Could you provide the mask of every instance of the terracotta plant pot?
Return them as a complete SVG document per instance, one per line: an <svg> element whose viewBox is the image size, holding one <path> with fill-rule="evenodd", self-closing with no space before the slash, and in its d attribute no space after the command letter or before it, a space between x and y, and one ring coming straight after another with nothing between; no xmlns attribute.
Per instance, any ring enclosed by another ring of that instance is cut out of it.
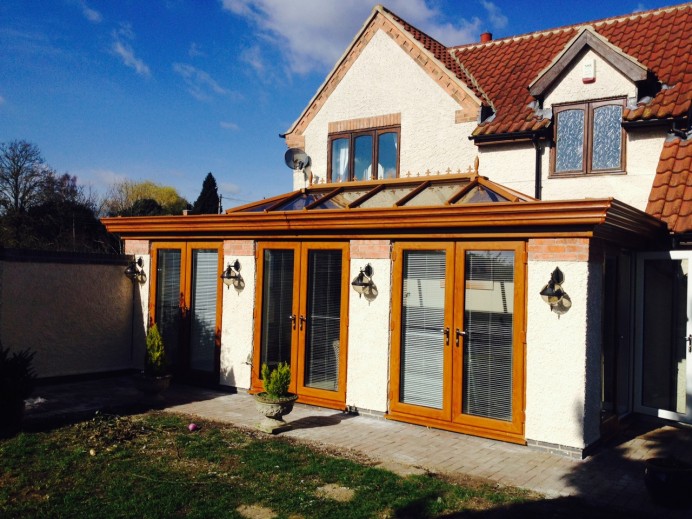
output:
<svg viewBox="0 0 692 519"><path fill-rule="evenodd" d="M260 414L265 418L257 425L258 429L271 434L276 434L290 429L291 425L283 420L283 416L287 415L292 411L294 402L297 400L298 396L293 393L285 397L276 398L270 397L265 393L260 393L255 395L256 408Z"/></svg>
<svg viewBox="0 0 692 519"><path fill-rule="evenodd" d="M692 484L692 465L680 461L672 458L652 458L645 461L645 485L653 502L658 505L669 508L689 508L692 504L692 498L689 494L689 490Z"/></svg>

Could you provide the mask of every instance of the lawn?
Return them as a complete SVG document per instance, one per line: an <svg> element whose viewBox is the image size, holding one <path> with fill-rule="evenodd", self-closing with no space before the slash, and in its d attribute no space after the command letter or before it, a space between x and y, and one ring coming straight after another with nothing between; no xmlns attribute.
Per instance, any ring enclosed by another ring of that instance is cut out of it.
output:
<svg viewBox="0 0 692 519"><path fill-rule="evenodd" d="M129 417L98 415L93 419L44 432L24 433L10 439L0 440L0 517L212 517L287 518L432 517L470 515L495 516L494 511L516 511L537 504L536 497L519 490L471 481L455 482L429 474L403 477L377 467L353 454L329 452L321 448L216 423L198 421L199 431L188 431L189 417L153 412Z"/></svg>

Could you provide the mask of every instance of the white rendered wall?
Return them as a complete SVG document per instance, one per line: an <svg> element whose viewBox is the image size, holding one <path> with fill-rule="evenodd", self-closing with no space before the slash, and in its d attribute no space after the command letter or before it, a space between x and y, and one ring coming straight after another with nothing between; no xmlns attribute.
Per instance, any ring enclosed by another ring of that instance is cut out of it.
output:
<svg viewBox="0 0 692 519"><path fill-rule="evenodd" d="M361 268L370 263L374 270L373 278L378 290L378 295L374 300L368 301L365 296L359 297L350 287L348 345L347 386L346 405L366 410L382 412L387 412L389 361L391 291L391 259L361 259L351 259L350 275L352 279L357 276Z"/></svg>
<svg viewBox="0 0 692 519"><path fill-rule="evenodd" d="M527 440L582 449L599 438L600 380L599 370L600 362L601 304L600 279L597 266L588 262L548 261L528 261L528 267L526 385L526 425L525 432ZM565 275L563 288L572 300L572 308L560 317L552 312L539 294L557 265Z"/></svg>
<svg viewBox="0 0 692 519"><path fill-rule="evenodd" d="M328 123L353 119L401 113L401 125L400 176L430 173L466 171L473 163L477 153L475 145L467 139L475 127L476 122L455 124L455 112L462 108L384 32L378 30L304 132L306 153L311 157L313 177L322 182L326 175L328 151ZM298 171L294 177L296 189L305 187L303 174Z"/></svg>
<svg viewBox="0 0 692 519"><path fill-rule="evenodd" d="M224 256L224 266L238 259L241 265L241 274L245 282L244 290L237 290L232 286L228 289L224 284L222 288L223 294L223 300L220 366L219 384L248 389L251 384L251 365L253 346L255 291L255 284L256 268L254 256Z"/></svg>

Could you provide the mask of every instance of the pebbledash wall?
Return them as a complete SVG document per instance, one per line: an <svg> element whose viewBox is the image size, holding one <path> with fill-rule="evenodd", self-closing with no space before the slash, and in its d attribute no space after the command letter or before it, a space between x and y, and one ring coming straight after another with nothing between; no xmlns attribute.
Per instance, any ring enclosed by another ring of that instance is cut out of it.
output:
<svg viewBox="0 0 692 519"><path fill-rule="evenodd" d="M1 250L0 255L0 336L3 347L16 351L28 348L36 352L34 366L39 378L71 376L125 370L141 365L144 328L138 324L142 322L136 308L141 302L139 294L133 294L133 284L124 274L129 258L118 256L40 252L17 250Z"/></svg>
<svg viewBox="0 0 692 519"><path fill-rule="evenodd" d="M532 239L527 242L528 255L527 300L525 437L530 445L553 449L569 456L580 457L583 450L599 438L601 319L600 310L602 263L593 257L589 239ZM352 279L369 262L374 269L373 279L379 292L373 300L358 296L349 286L347 391L346 405L365 414L383 415L388 411L389 364L391 331L391 242L387 240L350 240L350 275ZM254 241L225 241L224 246L224 265L240 259L245 286L242 291L224 287L223 305L220 384L243 389L250 388L254 329L255 271ZM570 311L559 317L551 311L539 294L557 265L565 275L564 288L574 303Z"/></svg>

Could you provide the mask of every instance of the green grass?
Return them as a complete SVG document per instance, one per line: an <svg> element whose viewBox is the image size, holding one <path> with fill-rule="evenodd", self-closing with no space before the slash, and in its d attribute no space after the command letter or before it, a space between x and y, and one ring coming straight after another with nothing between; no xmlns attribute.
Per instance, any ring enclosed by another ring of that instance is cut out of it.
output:
<svg viewBox="0 0 692 519"><path fill-rule="evenodd" d="M242 505L256 505L270 508L280 517L330 518L389 517L437 517L470 510L488 510L498 506L518 504L531 499L525 492L472 482L461 485L430 475L404 477L354 460L354 455L343 457L299 443L219 424L202 422L200 431L188 432L189 417L160 413L151 413L132 417L98 416L88 421L40 433L22 433L14 438L0 441L0 517L242 517L236 509ZM353 500L342 502L322 496L318 489L327 484L334 484L355 490Z"/></svg>

